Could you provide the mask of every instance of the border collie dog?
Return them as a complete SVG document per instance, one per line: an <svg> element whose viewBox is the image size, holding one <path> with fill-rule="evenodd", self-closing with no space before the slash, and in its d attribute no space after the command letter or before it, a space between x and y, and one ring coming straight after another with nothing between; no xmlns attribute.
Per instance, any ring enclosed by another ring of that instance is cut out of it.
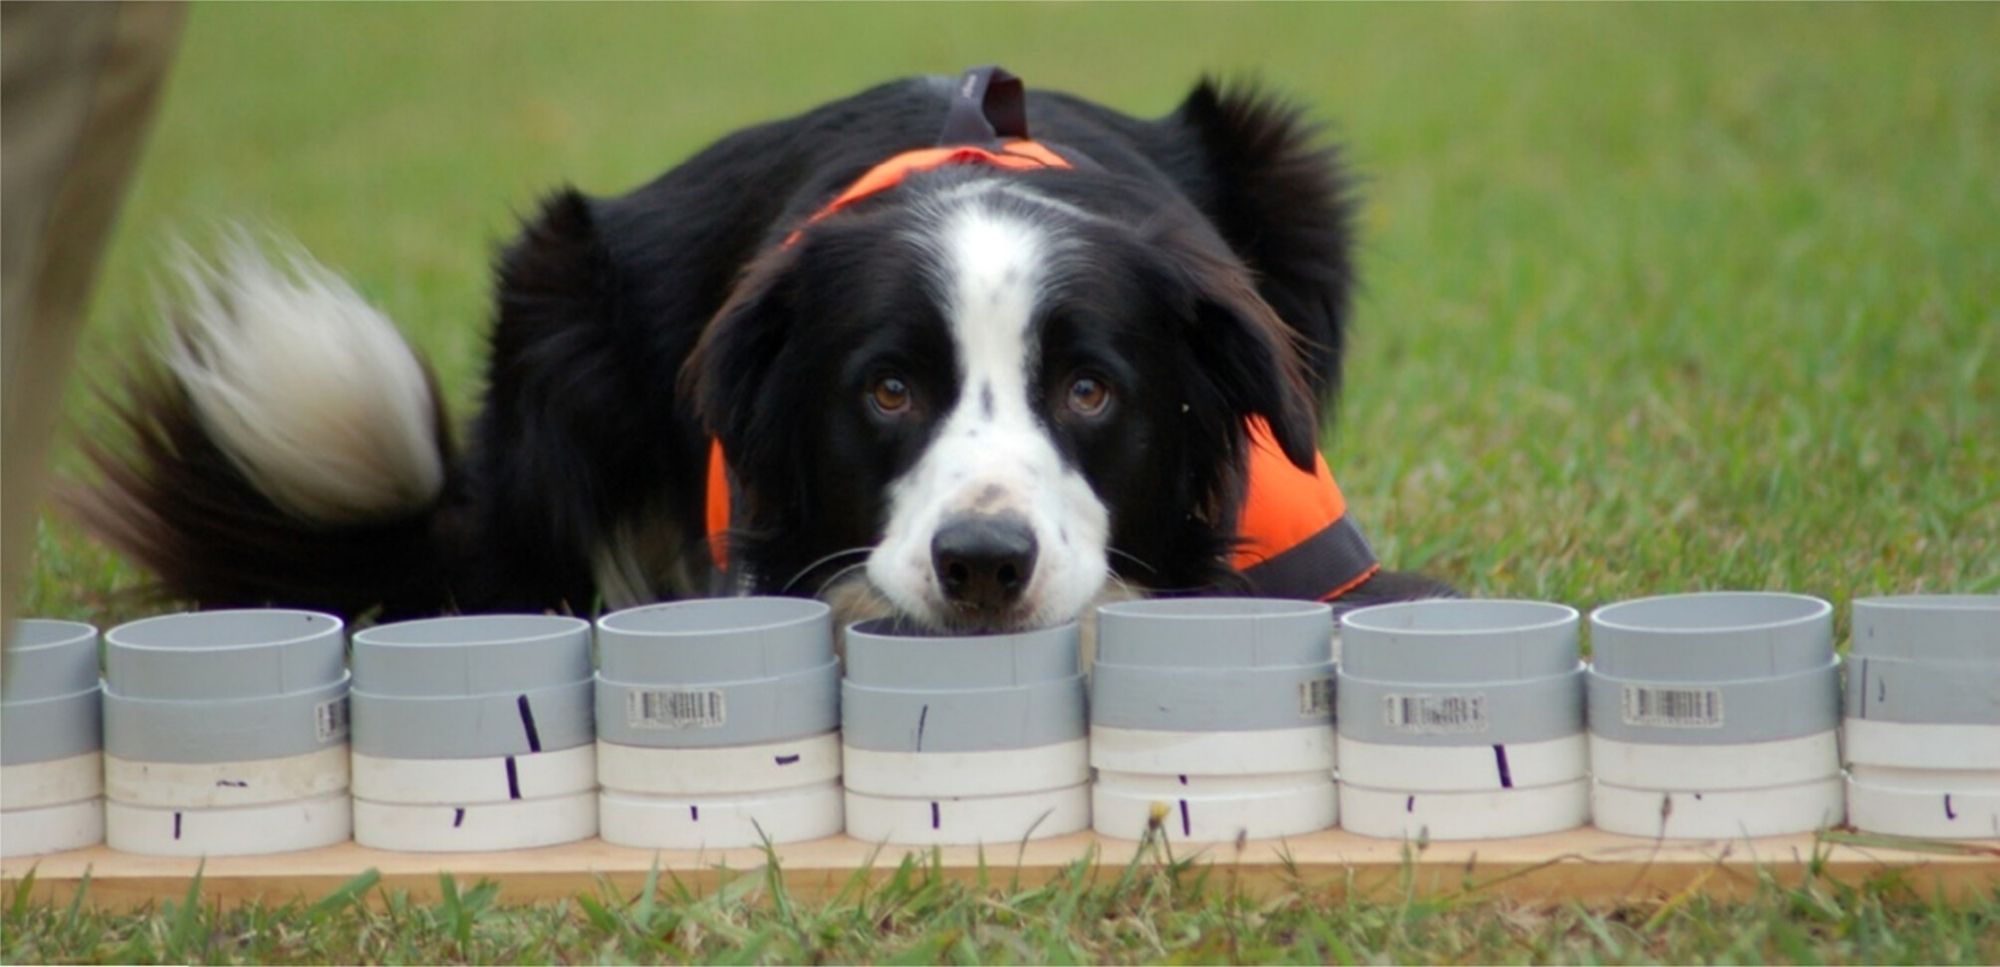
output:
<svg viewBox="0 0 2000 967"><path fill-rule="evenodd" d="M961 76L904 80L728 136L647 185L615 198L557 190L500 257L485 403L459 448L428 371L382 315L303 253L234 244L213 267L190 261L162 363L140 373L121 409L130 444L93 449L102 480L73 501L90 528L160 576L159 591L209 606L278 604L360 615L597 609L715 593L813 594L838 600L851 616L886 613L934 630L1001 631L1068 622L1111 593L1268 593L1244 575L1241 520L1258 446L1309 479L1338 382L1351 282L1349 201L1342 171L1295 109L1262 94L1202 82L1170 116L1143 121L1065 94L1033 92L990 67ZM1353 604L1444 592L1425 578L1376 571L1356 531L1348 544L1369 568L1299 593ZM1352 565L1295 555L1291 571Z"/></svg>

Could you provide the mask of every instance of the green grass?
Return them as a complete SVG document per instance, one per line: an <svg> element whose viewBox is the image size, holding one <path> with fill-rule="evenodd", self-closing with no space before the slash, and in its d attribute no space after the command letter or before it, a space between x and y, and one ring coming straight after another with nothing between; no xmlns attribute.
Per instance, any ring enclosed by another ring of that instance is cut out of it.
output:
<svg viewBox="0 0 2000 967"><path fill-rule="evenodd" d="M442 874L439 900L425 904L377 886L370 871L320 901L222 908L199 901L197 882L182 899L138 915L106 915L84 903L40 904L14 899L5 916L4 962L501 962L934 963L1265 962L1736 962L1991 963L2000 957L2000 891L1950 905L1923 900L1893 873L1860 887L1811 879L1790 888L1763 879L1747 899L1723 904L1694 894L1598 908L1572 903L1528 905L1474 895L1371 903L1303 882L1273 897L1254 898L1196 864L1135 861L1124 869L1097 872L1081 861L1045 884L1025 887L997 868L982 882L956 882L934 865L910 858L872 886L857 874L835 896L815 903L790 896L773 868L744 873L705 896L670 878L656 878L631 897L603 887L554 904L511 907L493 882L462 885Z"/></svg>
<svg viewBox="0 0 2000 967"><path fill-rule="evenodd" d="M1833 598L1899 591L2000 591L2000 58L2000 7L690 6L243 6L198 6L103 277L71 410L77 435L104 432L104 412L82 387L109 379L147 329L148 284L172 235L202 236L217 217L284 229L354 280L436 361L461 418L477 398L489 257L541 192L564 179L601 194L629 189L721 133L898 75L997 60L1038 85L1074 89L1142 114L1169 110L1197 72L1258 73L1329 119L1365 179L1363 293L1347 391L1328 450L1357 515L1393 566L1427 568L1476 595L1548 598L1586 607L1625 597L1706 588L1784 588ZM833 940L805 941L774 904L607 909L615 927L570 908L475 908L470 935L445 930L438 909L308 915L296 908L196 916L189 947L168 945L181 913L128 920L38 908L8 916L7 959L552 959L730 957L736 940L769 935L764 959L936 957L958 959L1995 960L1992 903L1930 908L1895 889L1772 891L1744 904L1685 903L1644 931L1655 907L1525 909L1485 902L1377 906L1301 895L1267 910L1146 879L1143 884L1021 894L920 886L810 913ZM142 577L59 522L47 525L24 612L114 622L151 609L118 596ZM899 910L886 933L850 919L887 904Z"/></svg>

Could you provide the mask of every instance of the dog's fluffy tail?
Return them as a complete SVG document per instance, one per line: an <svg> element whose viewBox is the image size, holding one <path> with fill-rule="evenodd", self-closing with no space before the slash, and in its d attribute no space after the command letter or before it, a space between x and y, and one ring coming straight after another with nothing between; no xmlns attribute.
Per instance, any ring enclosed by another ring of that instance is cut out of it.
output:
<svg viewBox="0 0 2000 967"><path fill-rule="evenodd" d="M271 253L238 233L212 265L182 250L178 292L162 302L171 324L158 359L141 365L117 411L129 440L85 444L101 478L94 486L71 491L68 501L89 529L154 572L160 593L212 606L289 605L357 614L386 604L391 610L423 610L444 605L449 592L440 514L451 473L452 446L432 374L387 319L345 282L292 245Z"/></svg>

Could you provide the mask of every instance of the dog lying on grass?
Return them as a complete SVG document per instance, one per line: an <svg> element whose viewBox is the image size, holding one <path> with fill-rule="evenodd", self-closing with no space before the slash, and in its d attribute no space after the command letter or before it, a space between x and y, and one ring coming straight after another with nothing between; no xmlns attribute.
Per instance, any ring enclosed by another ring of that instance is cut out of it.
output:
<svg viewBox="0 0 2000 967"><path fill-rule="evenodd" d="M428 371L382 315L300 251L271 258L239 245L215 267L192 265L163 364L136 381L121 411L134 445L94 451L102 480L75 502L94 531L157 573L163 592L210 605L285 604L350 614L602 608L716 593L823 595L853 614L895 614L937 630L1004 631L1070 621L1106 594L1252 593L1360 603L1444 593L1435 581L1379 571L1316 450L1338 386L1351 291L1351 207L1342 170L1293 108L1260 93L1199 83L1173 114L1143 121L1069 95L1027 91L1003 70L895 82L726 137L646 185L611 198L558 189L500 257L485 402L460 448Z"/></svg>

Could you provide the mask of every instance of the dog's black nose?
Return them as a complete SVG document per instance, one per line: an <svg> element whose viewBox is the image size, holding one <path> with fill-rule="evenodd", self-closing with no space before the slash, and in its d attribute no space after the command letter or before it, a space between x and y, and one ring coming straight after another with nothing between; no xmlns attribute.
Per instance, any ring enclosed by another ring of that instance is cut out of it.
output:
<svg viewBox="0 0 2000 967"><path fill-rule="evenodd" d="M1029 521L1016 514L962 514L945 519L932 540L933 567L948 600L961 608L983 612L997 612L1016 604L1030 581L1037 556L1037 541Z"/></svg>

